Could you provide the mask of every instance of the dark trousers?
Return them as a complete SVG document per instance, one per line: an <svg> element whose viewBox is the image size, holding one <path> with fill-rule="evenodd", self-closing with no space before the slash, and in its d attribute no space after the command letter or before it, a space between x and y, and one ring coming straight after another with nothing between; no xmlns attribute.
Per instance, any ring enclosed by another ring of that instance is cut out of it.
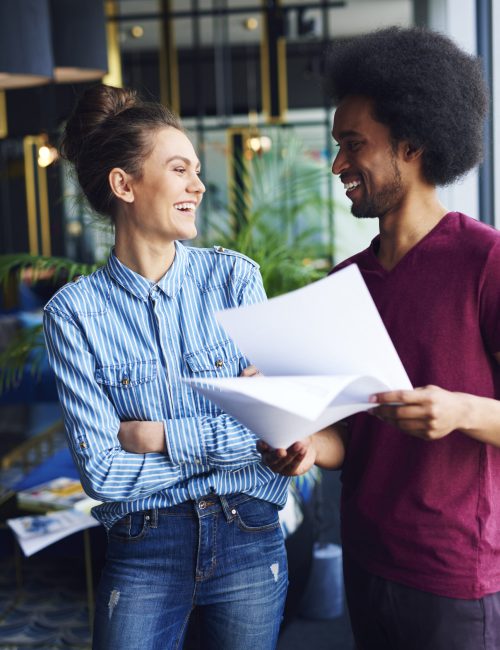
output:
<svg viewBox="0 0 500 650"><path fill-rule="evenodd" d="M376 576L362 569L344 551L344 576L347 602L357 650L500 650L500 592L488 595L480 599L468 600L443 597L411 588Z"/></svg>

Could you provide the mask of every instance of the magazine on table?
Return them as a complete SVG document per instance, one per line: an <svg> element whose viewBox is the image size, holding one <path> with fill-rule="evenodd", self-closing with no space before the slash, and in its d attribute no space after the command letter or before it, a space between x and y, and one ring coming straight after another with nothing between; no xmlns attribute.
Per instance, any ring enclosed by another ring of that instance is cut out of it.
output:
<svg viewBox="0 0 500 650"><path fill-rule="evenodd" d="M89 528L99 526L99 522L90 515L76 510L59 510L43 515L26 516L8 519L7 524L12 530L23 552L27 557L48 546L76 532Z"/></svg>
<svg viewBox="0 0 500 650"><path fill-rule="evenodd" d="M51 480L21 491L17 492L17 502L19 507L23 509L41 511L67 509L77 509L83 512L89 513L91 508L99 503L87 495L78 479L63 477L59 477Z"/></svg>
<svg viewBox="0 0 500 650"><path fill-rule="evenodd" d="M12 530L24 554L28 556L76 532L100 525L98 521L90 515L91 508L100 503L86 494L79 480L67 477L58 477L18 492L17 500L19 508L39 514L24 516L8 519L7 524Z"/></svg>

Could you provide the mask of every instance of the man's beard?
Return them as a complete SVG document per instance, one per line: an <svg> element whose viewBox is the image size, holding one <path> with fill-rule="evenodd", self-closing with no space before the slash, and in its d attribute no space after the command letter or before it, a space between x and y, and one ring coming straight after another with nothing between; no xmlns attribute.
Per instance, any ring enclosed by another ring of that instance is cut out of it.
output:
<svg viewBox="0 0 500 650"><path fill-rule="evenodd" d="M394 174L392 180L372 196L365 195L364 199L355 204L353 203L351 209L352 214L358 218L378 218L382 217L388 212L398 206L402 197L402 189L401 175L395 159L393 156L392 162Z"/></svg>

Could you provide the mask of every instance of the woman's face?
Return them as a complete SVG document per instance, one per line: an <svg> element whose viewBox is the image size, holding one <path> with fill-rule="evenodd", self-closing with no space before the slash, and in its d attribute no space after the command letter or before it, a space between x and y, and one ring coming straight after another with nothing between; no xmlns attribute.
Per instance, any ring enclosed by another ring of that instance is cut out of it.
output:
<svg viewBox="0 0 500 650"><path fill-rule="evenodd" d="M195 222L196 210L202 199L205 188L199 177L200 165L192 144L186 135L173 127L166 127L154 134L154 148L143 164L141 179L131 179L129 183L133 197L126 219L121 221L125 227L132 226L136 234L140 234L150 241L157 243L166 243L176 240L192 239L197 233ZM122 225L117 220L117 227Z"/></svg>

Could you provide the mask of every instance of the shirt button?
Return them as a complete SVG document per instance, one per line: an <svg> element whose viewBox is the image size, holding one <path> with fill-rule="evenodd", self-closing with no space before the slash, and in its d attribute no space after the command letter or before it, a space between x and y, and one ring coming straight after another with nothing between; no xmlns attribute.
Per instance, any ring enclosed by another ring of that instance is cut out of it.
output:
<svg viewBox="0 0 500 650"><path fill-rule="evenodd" d="M218 368L222 368L224 364L224 361L221 359L217 359L215 362L215 367Z"/></svg>
<svg viewBox="0 0 500 650"><path fill-rule="evenodd" d="M81 449L86 449L88 446L86 442L80 442L79 445Z"/></svg>
<svg viewBox="0 0 500 650"><path fill-rule="evenodd" d="M197 464L201 464L201 462L202 462L200 458L195 458L195 463Z"/></svg>
<svg viewBox="0 0 500 650"><path fill-rule="evenodd" d="M128 377L123 377L121 381L122 385L127 386L129 385L130 381Z"/></svg>
<svg viewBox="0 0 500 650"><path fill-rule="evenodd" d="M217 252L220 252L221 253L225 251L225 248L221 246L219 246L216 248Z"/></svg>

